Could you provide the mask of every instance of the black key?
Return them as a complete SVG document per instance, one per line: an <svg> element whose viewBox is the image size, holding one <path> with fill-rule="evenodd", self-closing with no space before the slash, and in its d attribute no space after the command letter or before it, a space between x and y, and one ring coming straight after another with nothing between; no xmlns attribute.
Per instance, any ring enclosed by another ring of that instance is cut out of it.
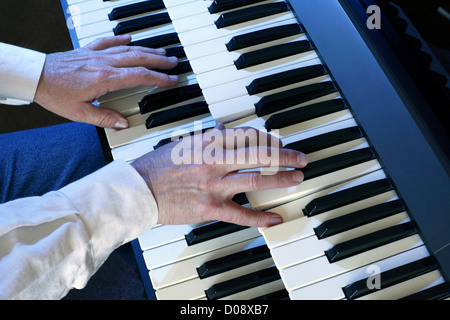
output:
<svg viewBox="0 0 450 320"><path fill-rule="evenodd" d="M271 300L269 301L278 300L282 301L286 300L290 300L289 294L287 290L283 289L278 291L261 296L251 299L252 300Z"/></svg>
<svg viewBox="0 0 450 320"><path fill-rule="evenodd" d="M265 269L249 274L233 279L220 283L214 285L205 291L206 296L208 300L214 300L222 298L226 296L250 289L268 283L281 279L277 267L271 267L266 269Z"/></svg>
<svg viewBox="0 0 450 320"><path fill-rule="evenodd" d="M265 48L242 54L239 57L234 63L238 70L254 66L260 64L272 61L290 56L301 53L307 52L313 50L313 49L309 41L305 40L295 41L273 46L268 48Z"/></svg>
<svg viewBox="0 0 450 320"><path fill-rule="evenodd" d="M442 283L440 284L432 287L418 292L400 299L401 300L421 300L419 301L428 300L441 300L450 298L450 286L446 283Z"/></svg>
<svg viewBox="0 0 450 320"><path fill-rule="evenodd" d="M163 108L178 103L201 96L202 92L198 84L175 88L158 93L149 95L144 97L139 103L140 110L141 114L143 114Z"/></svg>
<svg viewBox="0 0 450 320"><path fill-rule="evenodd" d="M327 73L323 65L313 65L315 66L304 67L291 70L267 76L253 80L247 87L247 92L251 95L271 90L288 85L300 82L318 77L327 74Z"/></svg>
<svg viewBox="0 0 450 320"><path fill-rule="evenodd" d="M166 13L161 13L159 14L150 15L121 22L120 21L113 30L114 34L117 35L126 34L135 31L139 30L153 27L165 24L171 22L170 16Z"/></svg>
<svg viewBox="0 0 450 320"><path fill-rule="evenodd" d="M290 10L285 2L276 2L278 3L273 3L255 6L247 8L237 10L225 13L220 16L215 22L216 28L222 28L252 20L261 18L280 13Z"/></svg>
<svg viewBox="0 0 450 320"><path fill-rule="evenodd" d="M150 12L166 8L162 0L152 0L150 1L145 1L114 8L108 16L110 21L121 19L144 13Z"/></svg>
<svg viewBox="0 0 450 320"><path fill-rule="evenodd" d="M264 1L266 0L217 0L212 3L208 9L211 14L222 12L227 10L234 9L248 5Z"/></svg>
<svg viewBox="0 0 450 320"><path fill-rule="evenodd" d="M180 59L182 59L186 58L186 54L184 49L183 46L178 46L176 47L166 48L166 56L171 57L169 56L174 56Z"/></svg>
<svg viewBox="0 0 450 320"><path fill-rule="evenodd" d="M255 105L256 113L259 117L297 105L338 91L332 81L327 81L301 87L262 97Z"/></svg>
<svg viewBox="0 0 450 320"><path fill-rule="evenodd" d="M298 141L288 144L284 147L288 149L293 149L308 154L320 150L341 144L347 142L355 140L363 137L363 134L359 128L360 127L350 127L323 134L306 139Z"/></svg>
<svg viewBox="0 0 450 320"><path fill-rule="evenodd" d="M371 160L376 158L374 152L369 148L364 148L352 151L351 151L313 162L307 165L302 171L304 175L304 180L310 179L326 174L346 168Z"/></svg>
<svg viewBox="0 0 450 320"><path fill-rule="evenodd" d="M180 75L185 73L192 72L192 68L189 62L190 61L182 61L177 64L177 66L171 69L154 69L154 71L167 74L170 75Z"/></svg>
<svg viewBox="0 0 450 320"><path fill-rule="evenodd" d="M278 113L271 116L265 123L265 127L269 132L273 129L278 129L310 120L333 113L347 109L346 105L342 99L334 99L297 108L292 110L287 111Z"/></svg>
<svg viewBox="0 0 450 320"><path fill-rule="evenodd" d="M239 252L203 263L197 270L200 279L204 279L218 274L260 261L267 259L271 257L270 251L266 245L261 246Z"/></svg>
<svg viewBox="0 0 450 320"><path fill-rule="evenodd" d="M261 30L241 35L235 36L226 44L228 51L236 50L260 44L290 36L301 33L302 31L299 25L295 23L295 24L284 25Z"/></svg>
<svg viewBox="0 0 450 320"><path fill-rule="evenodd" d="M246 196L245 192L237 194L231 199L234 201L234 202L240 205L243 205L248 203L249 202L247 197Z"/></svg>
<svg viewBox="0 0 450 320"><path fill-rule="evenodd" d="M365 235L336 245L326 251L325 254L331 264L332 263L337 262L341 260L366 251L382 246L407 237L416 234L417 230L415 224L411 221Z"/></svg>
<svg viewBox="0 0 450 320"><path fill-rule="evenodd" d="M401 201L399 200L395 200L367 208L350 213L340 217L328 220L324 222L313 230L319 239L323 239L330 236L376 221L396 214L404 211L405 209Z"/></svg>
<svg viewBox="0 0 450 320"><path fill-rule="evenodd" d="M232 224L224 222L216 222L209 224L193 229L189 234L185 235L186 241L189 246L200 243L206 241L235 232L248 228L249 227Z"/></svg>
<svg viewBox="0 0 450 320"><path fill-rule="evenodd" d="M386 192L393 190L393 187L388 179L383 179L374 181L353 187L321 197L315 199L308 203L303 210L304 214L309 217L340 207Z"/></svg>
<svg viewBox="0 0 450 320"><path fill-rule="evenodd" d="M204 101L195 103L189 104L158 112L153 113L148 117L146 121L146 125L147 129L153 128L159 126L166 124L171 123L193 117L198 115L210 113L209 112L208 104Z"/></svg>
<svg viewBox="0 0 450 320"><path fill-rule="evenodd" d="M387 271L380 273L380 289L370 288L367 284L370 279L362 279L351 284L343 288L344 293L347 299L356 299L368 294L378 291L397 284L414 278L437 269L437 267L431 257L427 257Z"/></svg>
<svg viewBox="0 0 450 320"><path fill-rule="evenodd" d="M177 137L175 136L171 138L166 138L159 141L154 147L154 149L160 148L161 147L173 141L177 141L185 137L186 136L179 136ZM213 129L213 127L208 127L210 128L206 128L202 129L202 133L206 132L208 130ZM194 134L200 133L198 132L189 132L189 136L191 136ZM248 203L248 200L247 201Z"/></svg>
<svg viewBox="0 0 450 320"><path fill-rule="evenodd" d="M180 40L177 34L178 33L171 33L162 35L158 36L155 36L148 38L131 42L129 45L136 46L140 46L150 48L160 48L166 46L180 43Z"/></svg>

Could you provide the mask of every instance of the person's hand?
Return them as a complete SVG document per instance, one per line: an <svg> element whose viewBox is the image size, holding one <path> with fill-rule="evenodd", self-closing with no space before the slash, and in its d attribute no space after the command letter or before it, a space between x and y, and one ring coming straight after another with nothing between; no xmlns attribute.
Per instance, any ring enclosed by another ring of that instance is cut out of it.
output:
<svg viewBox="0 0 450 320"><path fill-rule="evenodd" d="M231 149L224 142L214 145L206 139L201 139L206 135L197 135L172 142L135 160L132 165L144 179L155 197L159 211L158 224L184 224L218 220L246 226L261 227L267 227L282 223L282 218L276 213L258 211L243 207L232 201L233 196L239 193L260 190L293 186L303 182L303 173L299 170L292 170L280 171L275 174L263 174L256 170L241 170L269 166L261 157L269 150L273 152L278 152L278 163L269 165L293 168L303 168L307 163L307 158L302 152L280 148L281 142L277 139L271 144L265 144L269 136L265 134L260 136L257 146L253 146L248 143L240 146L233 145ZM241 154L246 154L246 163L231 163L224 158L232 152L231 156ZM210 153L214 153L214 157L222 155L215 160L222 158L222 164L210 161ZM188 155L182 163L176 164L179 160L180 150ZM222 126L216 126L216 131L225 136L225 131ZM192 145L190 156L186 150ZM201 163L197 158L202 157ZM262 152L262 148L267 148Z"/></svg>
<svg viewBox="0 0 450 320"><path fill-rule="evenodd" d="M128 127L128 120L115 110L95 107L92 102L108 92L142 85L168 87L176 85L178 81L177 76L171 76L149 69L170 69L176 66L178 62L177 57L165 57L165 49L153 49L142 47L126 46L132 40L129 35L101 38L79 49L61 53L48 54L36 93L34 101L50 111L73 121L89 123L100 127L122 129Z"/></svg>

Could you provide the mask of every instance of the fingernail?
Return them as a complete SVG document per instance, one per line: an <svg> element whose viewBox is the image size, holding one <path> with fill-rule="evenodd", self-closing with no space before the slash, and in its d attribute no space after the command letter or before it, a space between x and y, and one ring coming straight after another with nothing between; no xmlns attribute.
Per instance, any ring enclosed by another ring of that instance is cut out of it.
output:
<svg viewBox="0 0 450 320"><path fill-rule="evenodd" d="M299 170L293 170L292 173L293 177L292 178L295 183L301 183L303 181L304 177L303 173Z"/></svg>
<svg viewBox="0 0 450 320"><path fill-rule="evenodd" d="M172 62L178 62L178 58L174 56L170 57L168 57L171 63Z"/></svg>
<svg viewBox="0 0 450 320"><path fill-rule="evenodd" d="M169 78L170 81L174 82L178 82L178 76L174 75L170 75Z"/></svg>
<svg viewBox="0 0 450 320"><path fill-rule="evenodd" d="M297 163L301 166L303 167L307 165L308 162L307 157L305 154L300 152L297 157Z"/></svg>
<svg viewBox="0 0 450 320"><path fill-rule="evenodd" d="M128 128L128 121L127 121L123 119L122 119L118 121L117 121L114 126L114 129L119 129L117 130L124 129Z"/></svg>
<svg viewBox="0 0 450 320"><path fill-rule="evenodd" d="M283 220L280 215L275 215L271 218L270 222L270 226L274 226L282 223L283 221Z"/></svg>
<svg viewBox="0 0 450 320"><path fill-rule="evenodd" d="M164 55L166 54L166 50L161 48L159 49L157 49L156 52L157 54Z"/></svg>

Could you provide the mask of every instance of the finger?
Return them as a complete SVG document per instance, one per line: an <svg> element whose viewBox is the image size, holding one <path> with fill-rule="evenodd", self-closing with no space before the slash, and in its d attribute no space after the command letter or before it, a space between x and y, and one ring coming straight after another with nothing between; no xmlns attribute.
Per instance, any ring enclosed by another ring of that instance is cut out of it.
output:
<svg viewBox="0 0 450 320"><path fill-rule="evenodd" d="M129 35L123 35L119 36L115 36L107 37L100 38L89 43L85 46L85 48L93 50L102 50L110 48L116 46L121 46L129 44L131 40L131 36Z"/></svg>
<svg viewBox="0 0 450 320"><path fill-rule="evenodd" d="M74 121L88 123L100 127L105 128L126 129L129 125L127 118L122 115L117 111L112 109L104 108L100 108L86 102L79 105L73 109L73 115L69 118Z"/></svg>
<svg viewBox="0 0 450 320"><path fill-rule="evenodd" d="M131 51L140 51L144 53L160 55L165 56L167 51L163 48L156 48L158 49L144 47L125 45L119 45L121 46L116 46L103 50L103 52L111 55L116 54L120 54Z"/></svg>
<svg viewBox="0 0 450 320"><path fill-rule="evenodd" d="M285 188L298 185L303 181L304 177L303 173L299 170L289 170L287 171L279 171L274 174L266 174L254 171L248 172L232 173L226 176L223 184L224 192L228 192L233 194L237 194L243 192L259 191L264 190L281 188Z"/></svg>
<svg viewBox="0 0 450 320"><path fill-rule="evenodd" d="M112 62L115 67L119 68L134 67L138 67L142 66L151 69L171 69L175 67L178 63L178 58L174 57L167 57L163 55L154 54L142 51L143 50L132 50L118 54L115 54L107 58Z"/></svg>
<svg viewBox="0 0 450 320"><path fill-rule="evenodd" d="M263 167L270 167L277 168L281 167L296 168L302 168L306 166L308 161L305 154L296 150L273 147L259 146L254 147L242 148L232 150L224 150L224 162L226 165L227 172L232 172L240 170L251 169Z"/></svg>
<svg viewBox="0 0 450 320"><path fill-rule="evenodd" d="M224 124L220 122L217 122L214 128L215 129L220 130L224 130L225 128Z"/></svg>
<svg viewBox="0 0 450 320"><path fill-rule="evenodd" d="M264 212L255 210L240 206L232 202L227 207L216 219L222 221L245 226L256 227L270 227L282 223L283 221L280 215L270 212Z"/></svg>
<svg viewBox="0 0 450 320"><path fill-rule="evenodd" d="M109 91L115 91L117 90L131 88L143 85L147 86L151 86L168 87L175 86L178 82L178 77L175 75L169 75L151 70L149 70L143 67L138 67L134 68L127 68L117 69L120 71L108 77L108 87Z"/></svg>
<svg viewBox="0 0 450 320"><path fill-rule="evenodd" d="M243 148L253 146L273 146L281 148L282 144L281 140L277 137L264 131L262 131L252 127L239 127L237 128L226 129L222 132L223 136L224 148Z"/></svg>

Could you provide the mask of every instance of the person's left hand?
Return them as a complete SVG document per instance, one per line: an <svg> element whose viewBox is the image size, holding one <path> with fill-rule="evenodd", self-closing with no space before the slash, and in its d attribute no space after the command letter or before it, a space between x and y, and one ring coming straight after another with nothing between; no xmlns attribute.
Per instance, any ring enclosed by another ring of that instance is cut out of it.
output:
<svg viewBox="0 0 450 320"><path fill-rule="evenodd" d="M47 55L43 71L39 82L34 101L53 113L74 121L89 123L100 127L122 129L128 127L128 120L116 110L95 107L92 102L108 92L144 85L153 86L168 87L176 85L178 81L177 76L170 76L150 69L170 69L176 66L178 62L177 57L165 57L165 49L152 49L143 47L127 46L131 39L129 35L102 38L94 41L82 48L66 52L50 54Z"/></svg>

